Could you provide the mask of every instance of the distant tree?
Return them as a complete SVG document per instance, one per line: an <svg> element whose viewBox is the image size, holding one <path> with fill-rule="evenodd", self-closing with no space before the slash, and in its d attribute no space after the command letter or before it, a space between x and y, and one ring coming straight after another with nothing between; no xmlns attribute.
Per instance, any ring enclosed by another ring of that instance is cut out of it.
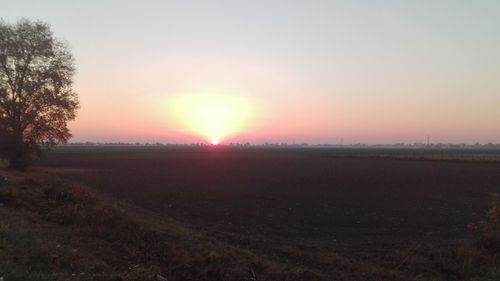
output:
<svg viewBox="0 0 500 281"><path fill-rule="evenodd" d="M43 148L50 147L58 143L65 143L71 136L66 123L75 118L79 103L77 95L73 92L72 85L74 73L74 60L68 46L54 37L48 24L41 22L23 19L14 24L6 23L0 20L0 154L9 160L11 168L22 169L27 166L32 156L39 156Z"/></svg>

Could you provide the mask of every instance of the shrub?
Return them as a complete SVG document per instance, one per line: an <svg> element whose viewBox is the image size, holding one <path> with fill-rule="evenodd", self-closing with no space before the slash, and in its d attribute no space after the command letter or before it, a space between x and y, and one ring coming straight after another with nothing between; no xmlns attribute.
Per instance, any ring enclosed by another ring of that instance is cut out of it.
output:
<svg viewBox="0 0 500 281"><path fill-rule="evenodd" d="M500 196L497 194L492 194L491 207L488 211L486 218L482 219L478 224L469 224L468 229L478 234L478 241L479 245L491 251L500 252Z"/></svg>

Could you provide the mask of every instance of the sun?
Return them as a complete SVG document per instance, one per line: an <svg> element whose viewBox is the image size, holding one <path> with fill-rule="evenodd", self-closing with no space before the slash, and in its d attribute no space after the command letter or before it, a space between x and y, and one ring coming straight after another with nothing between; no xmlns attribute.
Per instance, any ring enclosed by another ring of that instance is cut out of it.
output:
<svg viewBox="0 0 500 281"><path fill-rule="evenodd" d="M173 117L184 132L204 139L213 145L218 145L222 140L242 132L248 124L250 118L251 108L249 103L245 98L235 95L211 94L186 94L177 96L169 103L170 107L169 111L173 113Z"/></svg>

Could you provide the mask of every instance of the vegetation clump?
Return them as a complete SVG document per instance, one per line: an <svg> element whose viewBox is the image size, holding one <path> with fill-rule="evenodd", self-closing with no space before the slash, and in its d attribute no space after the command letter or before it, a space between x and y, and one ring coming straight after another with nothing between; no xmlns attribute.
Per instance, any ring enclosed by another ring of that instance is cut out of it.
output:
<svg viewBox="0 0 500 281"><path fill-rule="evenodd" d="M492 252L500 254L500 195L496 194L492 194L491 202L491 206L487 213L486 217L480 221L476 224L472 223L468 226L469 230L470 230L478 235L478 246L482 247Z"/></svg>

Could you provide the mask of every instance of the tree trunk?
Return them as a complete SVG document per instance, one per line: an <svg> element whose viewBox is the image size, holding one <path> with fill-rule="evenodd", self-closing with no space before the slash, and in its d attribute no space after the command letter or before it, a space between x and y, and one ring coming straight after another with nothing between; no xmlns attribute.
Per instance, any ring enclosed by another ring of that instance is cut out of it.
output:
<svg viewBox="0 0 500 281"><path fill-rule="evenodd" d="M13 169L22 170L26 169L28 165L29 159L29 148L25 143L23 137L22 132L16 132L14 135L12 145L12 150L9 156L9 168Z"/></svg>

